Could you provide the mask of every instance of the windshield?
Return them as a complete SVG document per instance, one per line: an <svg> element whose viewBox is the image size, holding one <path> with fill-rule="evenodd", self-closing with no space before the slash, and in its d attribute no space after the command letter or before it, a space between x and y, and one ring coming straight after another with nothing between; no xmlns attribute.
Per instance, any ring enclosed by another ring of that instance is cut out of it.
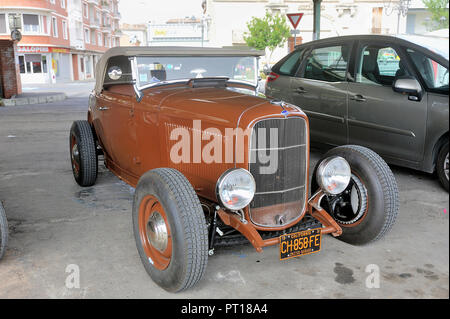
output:
<svg viewBox="0 0 450 319"><path fill-rule="evenodd" d="M189 57L185 56L161 57L151 56L153 57L137 57L138 73L138 86L142 87L167 81L182 80L188 80L193 78L216 77L227 77L231 80L243 82L256 86L257 84L257 57L227 56L208 57L203 56Z"/></svg>

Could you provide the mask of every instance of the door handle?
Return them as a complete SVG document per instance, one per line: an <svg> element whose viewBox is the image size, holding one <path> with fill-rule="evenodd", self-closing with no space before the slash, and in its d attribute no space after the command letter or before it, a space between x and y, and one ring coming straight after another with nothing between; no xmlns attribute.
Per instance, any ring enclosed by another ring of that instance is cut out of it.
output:
<svg viewBox="0 0 450 319"><path fill-rule="evenodd" d="M307 92L303 87L299 87L294 90L294 91L299 94L303 94Z"/></svg>
<svg viewBox="0 0 450 319"><path fill-rule="evenodd" d="M353 100L359 102L364 102L366 101L366 97L365 99L362 95L358 94L353 96L352 97L351 95L350 100Z"/></svg>
<svg viewBox="0 0 450 319"><path fill-rule="evenodd" d="M102 107L97 108L101 111L104 111L109 110L109 107L104 106Z"/></svg>

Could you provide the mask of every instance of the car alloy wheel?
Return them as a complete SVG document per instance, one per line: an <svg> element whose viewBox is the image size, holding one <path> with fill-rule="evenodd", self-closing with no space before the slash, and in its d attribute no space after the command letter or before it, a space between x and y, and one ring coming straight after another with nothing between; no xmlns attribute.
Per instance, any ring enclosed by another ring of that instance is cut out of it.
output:
<svg viewBox="0 0 450 319"><path fill-rule="evenodd" d="M167 216L163 207L156 197L152 195L147 195L141 202L139 209L139 231L140 237L144 251L148 258L148 260L157 270L164 270L169 266L172 254L172 239L169 224L167 220Z"/></svg>

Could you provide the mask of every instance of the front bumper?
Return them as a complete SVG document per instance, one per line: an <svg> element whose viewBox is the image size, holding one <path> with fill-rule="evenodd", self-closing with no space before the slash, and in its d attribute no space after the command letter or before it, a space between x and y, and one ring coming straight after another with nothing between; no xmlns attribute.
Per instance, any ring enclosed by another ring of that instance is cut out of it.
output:
<svg viewBox="0 0 450 319"><path fill-rule="evenodd" d="M218 214L223 223L237 230L245 237L246 237L258 252L262 252L262 248L265 247L275 245L279 243L279 237L276 237L264 240L251 222L242 219L239 215L220 209ZM331 234L334 236L338 236L342 234L342 229L328 213L324 209L320 207L319 203L324 194L321 190L309 199L307 207L307 213L319 221L322 225L322 234Z"/></svg>

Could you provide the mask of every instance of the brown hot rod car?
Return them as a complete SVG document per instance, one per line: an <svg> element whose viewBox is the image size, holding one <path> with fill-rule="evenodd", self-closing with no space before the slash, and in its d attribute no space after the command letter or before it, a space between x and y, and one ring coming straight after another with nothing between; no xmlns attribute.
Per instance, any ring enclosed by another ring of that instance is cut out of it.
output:
<svg viewBox="0 0 450 319"><path fill-rule="evenodd" d="M87 120L74 121L70 133L70 150L73 175L80 186L92 186L96 181L99 156L103 156L105 164L115 175L135 188L132 218L137 249L147 272L157 284L168 291L177 292L195 285L205 272L208 256L213 255L215 247L250 242L258 252L269 245L279 245L281 259L300 256L320 251L322 234L332 234L351 244L365 244L383 237L393 225L398 211L398 193L395 178L386 163L374 152L364 147L349 145L330 150L319 162L314 171L311 186L309 182L309 121L299 107L277 100L268 100L257 95L258 61L263 52L245 49L167 47L121 47L108 50L98 63L95 90L90 96Z"/></svg>

